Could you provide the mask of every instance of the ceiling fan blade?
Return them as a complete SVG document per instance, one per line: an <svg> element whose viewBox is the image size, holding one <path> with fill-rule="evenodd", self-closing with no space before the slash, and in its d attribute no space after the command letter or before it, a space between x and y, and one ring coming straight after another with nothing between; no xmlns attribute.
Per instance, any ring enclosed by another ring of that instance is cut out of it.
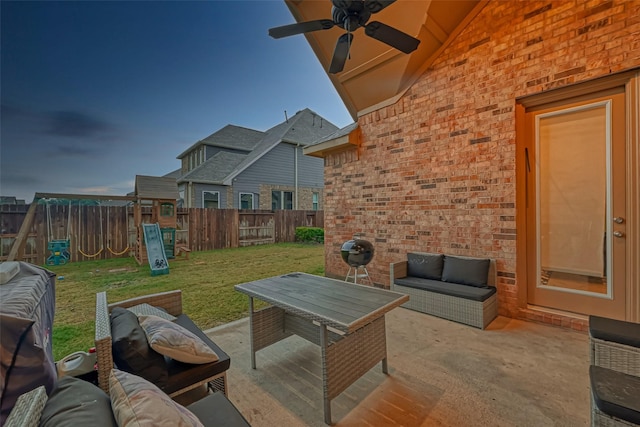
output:
<svg viewBox="0 0 640 427"><path fill-rule="evenodd" d="M339 37L335 47L333 56L332 61L329 68L329 73L333 74L338 73L342 71L346 62L349 52L350 47L353 37L353 33L346 33Z"/></svg>
<svg viewBox="0 0 640 427"><path fill-rule="evenodd" d="M380 11L395 2L397 0L364 0L364 4L365 8L369 10L372 13L376 13Z"/></svg>
<svg viewBox="0 0 640 427"><path fill-rule="evenodd" d="M413 51L418 47L420 40L394 28L380 22L374 21L365 26L365 33L369 36L389 45L405 53L409 53Z"/></svg>
<svg viewBox="0 0 640 427"><path fill-rule="evenodd" d="M270 36L276 39L290 36L303 33L311 32L319 30L324 30L332 28L335 25L333 21L329 19L323 19L321 20L317 20L298 23L277 27L272 28L268 30Z"/></svg>

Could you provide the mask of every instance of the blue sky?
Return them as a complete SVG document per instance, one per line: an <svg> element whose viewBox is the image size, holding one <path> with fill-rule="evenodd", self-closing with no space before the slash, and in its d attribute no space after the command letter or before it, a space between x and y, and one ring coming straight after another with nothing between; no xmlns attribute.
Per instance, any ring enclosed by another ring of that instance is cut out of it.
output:
<svg viewBox="0 0 640 427"><path fill-rule="evenodd" d="M283 121L285 109L290 117L301 109L309 108L341 128L353 121L303 35L276 40L268 36L268 28L295 22L282 0L255 1L158 2L154 1L127 2L121 1L1 2L1 48L0 195L16 196L30 202L35 192L121 195L133 190L135 175L162 175L180 167L176 156L194 143L228 124L265 130Z"/></svg>

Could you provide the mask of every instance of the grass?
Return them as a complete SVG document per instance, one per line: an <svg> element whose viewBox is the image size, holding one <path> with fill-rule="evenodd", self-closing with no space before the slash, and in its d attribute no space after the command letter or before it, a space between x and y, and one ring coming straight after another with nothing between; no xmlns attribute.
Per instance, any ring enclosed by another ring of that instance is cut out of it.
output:
<svg viewBox="0 0 640 427"><path fill-rule="evenodd" d="M107 299L111 302L153 293L179 289L183 290L183 309L201 329L206 329L248 316L248 297L234 290L234 285L259 279L296 271L319 275L324 275L324 248L320 244L283 244L265 245L191 253L190 260L170 260L170 271L169 275L151 276L148 265L139 266L134 258L122 258L106 260L81 262L47 268L56 273L56 308L53 332L53 350L55 360L59 360L68 354L94 346L95 324L95 294L107 290Z"/></svg>

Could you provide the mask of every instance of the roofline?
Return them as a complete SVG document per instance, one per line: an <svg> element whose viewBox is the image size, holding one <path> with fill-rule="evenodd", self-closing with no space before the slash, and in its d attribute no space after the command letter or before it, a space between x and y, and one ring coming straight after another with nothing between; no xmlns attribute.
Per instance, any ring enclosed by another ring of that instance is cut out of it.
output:
<svg viewBox="0 0 640 427"><path fill-rule="evenodd" d="M324 158L328 153L332 152L343 151L349 149L359 149L361 142L361 131L359 127L357 127L347 134L316 144L304 147L303 148L303 154L314 157Z"/></svg>

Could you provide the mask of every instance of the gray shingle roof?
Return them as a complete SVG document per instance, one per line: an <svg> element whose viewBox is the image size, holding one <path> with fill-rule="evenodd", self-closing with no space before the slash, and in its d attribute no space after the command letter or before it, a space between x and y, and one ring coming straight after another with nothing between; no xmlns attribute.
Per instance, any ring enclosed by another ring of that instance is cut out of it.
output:
<svg viewBox="0 0 640 427"><path fill-rule="evenodd" d="M222 151L213 156L193 170L178 179L177 183L192 182L225 185L231 185L232 179L246 169L280 143L300 144L302 146L306 146L337 131L337 127L308 108L298 112L292 117L264 132L228 125L204 139L193 145L187 150L179 155L179 159L188 154L193 148L203 144L220 147L231 148L245 152L233 153Z"/></svg>
<svg viewBox="0 0 640 427"><path fill-rule="evenodd" d="M324 142L330 141L345 136L349 134L358 127L358 123L355 122L351 124L344 127L329 135L323 137L313 142L310 146L320 144Z"/></svg>
<svg viewBox="0 0 640 427"><path fill-rule="evenodd" d="M224 152L219 152L206 161L195 169L179 178L178 183L187 182L191 181L201 183L222 185L225 179L247 156L247 154Z"/></svg>
<svg viewBox="0 0 640 427"><path fill-rule="evenodd" d="M307 145L321 137L334 132L338 129L337 127L308 108L298 112L291 118L277 125L266 131L266 135L249 155L225 178L224 185L231 185L232 179L281 142L293 143L294 144L299 143L303 146Z"/></svg>
<svg viewBox="0 0 640 427"><path fill-rule="evenodd" d="M240 150L248 152L252 151L256 145L264 136L264 132L233 125L228 125L192 145L186 150L176 157L181 159L199 145L207 145Z"/></svg>

